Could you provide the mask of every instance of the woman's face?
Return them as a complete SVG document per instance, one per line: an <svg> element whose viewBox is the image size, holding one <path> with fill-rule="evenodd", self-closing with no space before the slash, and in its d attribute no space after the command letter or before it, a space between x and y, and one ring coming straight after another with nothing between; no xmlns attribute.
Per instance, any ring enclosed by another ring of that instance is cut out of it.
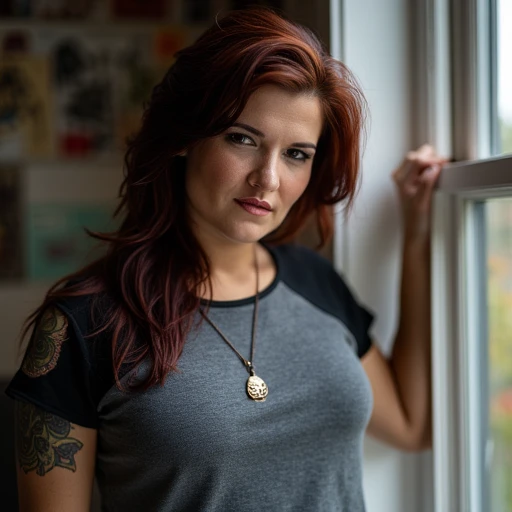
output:
<svg viewBox="0 0 512 512"><path fill-rule="evenodd" d="M320 101L314 96L288 92L276 86L264 85L251 95L245 108L235 124L219 135L202 141L189 150L187 155L186 188L189 215L197 234L241 243L257 241L274 230L282 223L292 206L301 196L309 182L315 150L322 130L323 118ZM267 204L255 205L259 201Z"/></svg>

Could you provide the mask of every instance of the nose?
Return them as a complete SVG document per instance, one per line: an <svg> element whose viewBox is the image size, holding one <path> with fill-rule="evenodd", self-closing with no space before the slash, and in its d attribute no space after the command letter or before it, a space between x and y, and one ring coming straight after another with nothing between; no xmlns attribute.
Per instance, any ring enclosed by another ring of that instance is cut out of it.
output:
<svg viewBox="0 0 512 512"><path fill-rule="evenodd" d="M275 154L268 154L261 157L254 169L248 176L248 181L251 186L266 191L276 191L279 187L279 166L280 164L279 155Z"/></svg>

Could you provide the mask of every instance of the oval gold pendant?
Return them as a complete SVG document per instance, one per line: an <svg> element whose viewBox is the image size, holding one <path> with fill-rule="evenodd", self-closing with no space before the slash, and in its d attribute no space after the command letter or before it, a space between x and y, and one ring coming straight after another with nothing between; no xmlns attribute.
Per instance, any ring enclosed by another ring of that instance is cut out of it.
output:
<svg viewBox="0 0 512 512"><path fill-rule="evenodd" d="M251 375L247 381L247 392L250 398L256 401L265 401L268 394L268 388L264 381L256 375Z"/></svg>

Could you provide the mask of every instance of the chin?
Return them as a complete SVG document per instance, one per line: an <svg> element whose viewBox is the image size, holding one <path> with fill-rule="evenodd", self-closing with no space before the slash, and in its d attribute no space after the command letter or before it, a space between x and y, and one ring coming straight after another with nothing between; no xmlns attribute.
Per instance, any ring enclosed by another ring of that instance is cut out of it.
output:
<svg viewBox="0 0 512 512"><path fill-rule="evenodd" d="M251 228L243 229L233 229L228 232L224 230L224 235L229 239L235 242L240 243L253 243L257 242L263 238L276 229L276 227L266 228L262 226L252 226Z"/></svg>

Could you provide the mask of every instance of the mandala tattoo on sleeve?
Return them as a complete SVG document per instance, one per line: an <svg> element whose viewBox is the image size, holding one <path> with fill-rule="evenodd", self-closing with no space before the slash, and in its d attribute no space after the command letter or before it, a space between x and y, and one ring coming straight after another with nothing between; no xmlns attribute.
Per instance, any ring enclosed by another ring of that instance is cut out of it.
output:
<svg viewBox="0 0 512 512"><path fill-rule="evenodd" d="M16 439L18 460L20 468L26 473L35 470L36 474L43 476L55 467L59 466L76 472L75 454L83 447L83 443L69 435L73 428L70 422L27 403L16 401Z"/></svg>
<svg viewBox="0 0 512 512"><path fill-rule="evenodd" d="M22 371L30 377L38 377L46 374L52 370L56 365L60 354L63 342L67 339L68 322L67 318L62 312L55 308L48 308L43 315L36 327L22 365Z"/></svg>

